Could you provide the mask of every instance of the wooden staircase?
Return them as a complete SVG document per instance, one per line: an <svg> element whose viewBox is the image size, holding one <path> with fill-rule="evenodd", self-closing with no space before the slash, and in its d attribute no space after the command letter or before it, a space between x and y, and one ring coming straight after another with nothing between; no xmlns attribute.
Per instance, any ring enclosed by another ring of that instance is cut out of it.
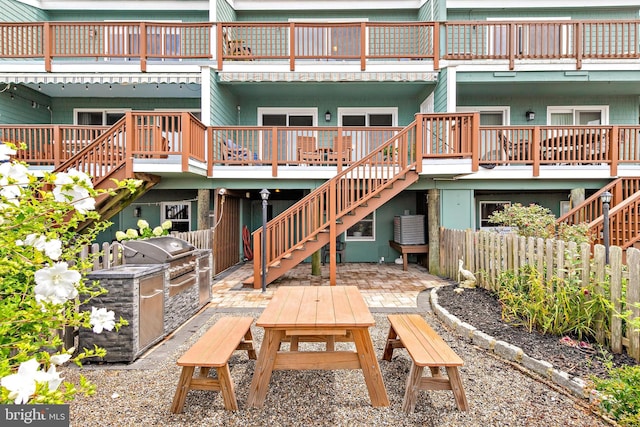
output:
<svg viewBox="0 0 640 427"><path fill-rule="evenodd" d="M94 188L105 190L114 190L116 186L113 180L121 180L133 178L141 181L140 185L135 192L131 192L127 189L119 189L112 195L104 193L96 198L96 211L100 214L102 221L110 218L143 194L160 181L160 177L148 174L134 174L132 168L132 155L127 155L128 151L127 146L131 147L131 140L128 145L126 125L127 121L124 117L109 129L97 137L89 144L62 164L55 168L54 172L64 172L73 169L83 172L92 177ZM90 225L92 221L86 221L78 226L78 232ZM130 136L134 132L129 132Z"/></svg>
<svg viewBox="0 0 640 427"><path fill-rule="evenodd" d="M417 181L422 163L421 144L415 143L422 140L423 127L413 123L365 157L354 163L269 222L264 231L261 227L253 233L254 263L253 277L248 278L244 283L253 286L257 289L262 287L262 260L261 245L263 233L266 233L266 273L265 284L269 284L319 250L327 243L330 247L330 284L334 286L336 281L335 264L335 243L336 237Z"/></svg>
<svg viewBox="0 0 640 427"><path fill-rule="evenodd" d="M558 219L557 223L564 222L571 225L585 222L589 224L589 232L595 237L594 244L604 244L603 235L604 224L603 207L600 198L605 191L609 191L612 195L609 213L610 246L619 246L624 250L640 241L640 178L629 178L621 177L611 182L580 204Z"/></svg>

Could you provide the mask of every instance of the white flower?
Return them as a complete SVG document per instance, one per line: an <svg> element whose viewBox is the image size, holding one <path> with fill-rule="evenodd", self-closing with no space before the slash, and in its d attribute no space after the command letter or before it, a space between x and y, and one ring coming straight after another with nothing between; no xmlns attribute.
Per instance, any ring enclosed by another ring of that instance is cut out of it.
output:
<svg viewBox="0 0 640 427"><path fill-rule="evenodd" d="M173 223L169 220L165 220L161 225L161 227L165 230L169 230L171 228L172 224Z"/></svg>
<svg viewBox="0 0 640 427"><path fill-rule="evenodd" d="M58 260L62 253L62 243L60 240L56 239L47 240L44 235L38 235L33 233L26 236L25 240L16 240L16 245L19 246L27 245L28 246L33 246L36 250L40 251L44 251L47 256L54 260Z"/></svg>
<svg viewBox="0 0 640 427"><path fill-rule="evenodd" d="M37 301L47 301L56 304L61 304L68 300L76 297L78 293L75 285L81 280L81 274L75 270L69 270L67 262L60 262L51 267L41 269L37 271L34 276L36 284L35 291Z"/></svg>
<svg viewBox="0 0 640 427"><path fill-rule="evenodd" d="M164 230L161 226L157 226L152 230L152 234L155 236L161 236L164 234Z"/></svg>
<svg viewBox="0 0 640 427"><path fill-rule="evenodd" d="M137 227L141 230L143 230L150 227L148 222L145 220L141 219L137 221Z"/></svg>
<svg viewBox="0 0 640 427"><path fill-rule="evenodd" d="M8 144L1 143L0 146L0 161L6 161L10 160L10 156L16 154L16 150L7 145Z"/></svg>
<svg viewBox="0 0 640 427"><path fill-rule="evenodd" d="M137 230L133 229L128 229L126 232L126 236L131 239L134 239L138 237L139 236Z"/></svg>
<svg viewBox="0 0 640 427"><path fill-rule="evenodd" d="M105 330L111 331L115 325L115 314L112 310L108 311L104 308L97 309L94 307L92 307L92 311L90 317L90 323L93 327L93 332L98 334Z"/></svg>
<svg viewBox="0 0 640 427"><path fill-rule="evenodd" d="M52 240L47 240L44 247L44 251L47 256L52 259L57 261L62 254L62 242L57 239L50 239Z"/></svg>
<svg viewBox="0 0 640 427"><path fill-rule="evenodd" d="M127 238L127 236L124 232L120 231L116 231L115 236L118 241L120 241Z"/></svg>
<svg viewBox="0 0 640 427"><path fill-rule="evenodd" d="M54 182L56 186L53 191L54 199L59 202L69 202L79 213L84 214L88 211L95 209L95 199L90 197L88 189L93 187L91 180L87 174L71 168L67 173L60 173L56 175Z"/></svg>
<svg viewBox="0 0 640 427"><path fill-rule="evenodd" d="M70 354L64 353L66 354L58 354L50 357L50 362L54 365L61 365L65 363L71 358L71 354Z"/></svg>
<svg viewBox="0 0 640 427"><path fill-rule="evenodd" d="M37 372L36 381L39 382L48 382L48 391L54 391L58 388L61 383L63 378L61 377L59 372L57 372L55 366L51 365L49 369L46 373L39 371Z"/></svg>
<svg viewBox="0 0 640 427"><path fill-rule="evenodd" d="M40 365L34 358L20 364L17 373L6 376L0 380L0 384L10 392L9 397L10 399L14 399L14 404L26 404L31 396L36 392L36 374Z"/></svg>
<svg viewBox="0 0 640 427"><path fill-rule="evenodd" d="M17 163L2 163L0 166L0 190L0 194L10 200L16 199L20 196L22 191L20 186L29 184L29 175L28 170L23 164Z"/></svg>

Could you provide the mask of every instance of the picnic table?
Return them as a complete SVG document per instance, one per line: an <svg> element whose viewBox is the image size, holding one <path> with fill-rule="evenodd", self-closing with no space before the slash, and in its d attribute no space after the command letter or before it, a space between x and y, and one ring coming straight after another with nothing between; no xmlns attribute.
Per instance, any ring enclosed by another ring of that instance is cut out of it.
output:
<svg viewBox="0 0 640 427"><path fill-rule="evenodd" d="M361 369L367 386L372 405L376 407L389 406L389 402L368 328L375 325L375 321L356 286L284 286L279 288L255 324L265 329L264 338L259 352L247 402L249 407L263 407L273 370L316 370ZM304 341L303 337L313 337L327 340L327 351L299 351L297 347L292 345L289 351L280 351L281 343L287 340L295 341L299 338ZM348 338L355 343L355 351L335 351L332 343L339 338Z"/></svg>

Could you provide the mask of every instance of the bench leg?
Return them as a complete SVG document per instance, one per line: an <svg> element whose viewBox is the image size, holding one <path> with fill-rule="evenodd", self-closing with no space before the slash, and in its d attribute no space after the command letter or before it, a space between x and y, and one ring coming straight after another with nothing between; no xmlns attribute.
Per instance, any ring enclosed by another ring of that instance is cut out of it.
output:
<svg viewBox="0 0 640 427"><path fill-rule="evenodd" d="M251 347L247 350L249 359L251 359L256 360L257 358L256 352L254 347L253 346L253 339L251 331L251 329L248 329L244 337L245 341L247 341L251 343Z"/></svg>
<svg viewBox="0 0 640 427"><path fill-rule="evenodd" d="M224 403L225 409L234 411L238 410L238 406L233 383L230 372L228 364L225 364L223 367L216 368L221 391Z"/></svg>
<svg viewBox="0 0 640 427"><path fill-rule="evenodd" d="M393 354L394 347L392 342L396 341L398 336L392 326L391 325L388 335L383 355L382 359L387 361L391 361Z"/></svg>
<svg viewBox="0 0 640 427"><path fill-rule="evenodd" d="M458 368L456 367L447 367L446 370L458 409L462 411L468 411L468 404L462 383Z"/></svg>
<svg viewBox="0 0 640 427"><path fill-rule="evenodd" d="M409 414L413 412L415 408L417 400L418 393L420 389L420 384L424 367L418 366L413 362L406 382L406 386L405 393L402 406L402 410L406 413Z"/></svg>
<svg viewBox="0 0 640 427"><path fill-rule="evenodd" d="M183 366L182 371L171 408L172 413L181 413L184 405L187 394L190 388L191 381L193 376L194 368L193 366Z"/></svg>

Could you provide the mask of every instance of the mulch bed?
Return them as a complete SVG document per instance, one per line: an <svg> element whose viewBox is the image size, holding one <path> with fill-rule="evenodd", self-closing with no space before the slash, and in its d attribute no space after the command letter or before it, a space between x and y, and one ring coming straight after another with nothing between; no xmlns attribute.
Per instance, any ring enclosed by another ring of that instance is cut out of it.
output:
<svg viewBox="0 0 640 427"><path fill-rule="evenodd" d="M499 300L488 291L482 288L466 289L461 293L454 292L456 285L442 287L438 289L438 303L459 319L472 325L482 332L521 348L528 355L539 360L544 360L552 364L555 368L584 379L588 379L593 375L601 377L607 377L604 361L612 360L614 366L631 365L637 363L634 359L624 354L613 354L595 343L581 341L571 336L561 337L550 335L544 335L536 331L530 333L527 328L520 326L514 326L502 321L501 306Z"/></svg>

